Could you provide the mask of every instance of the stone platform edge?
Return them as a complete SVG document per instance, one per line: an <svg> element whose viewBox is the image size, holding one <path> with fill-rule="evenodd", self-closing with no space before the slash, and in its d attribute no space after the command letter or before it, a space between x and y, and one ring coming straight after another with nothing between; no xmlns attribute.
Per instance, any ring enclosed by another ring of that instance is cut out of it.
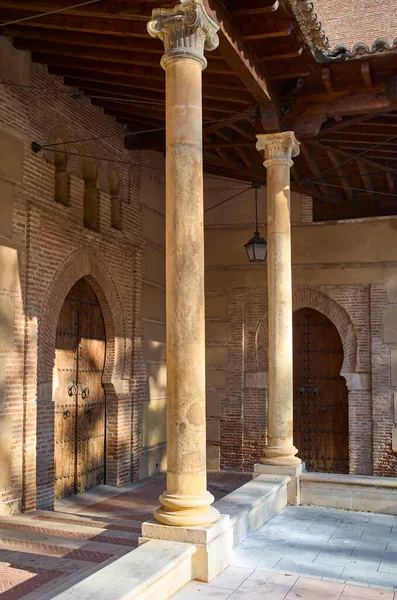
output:
<svg viewBox="0 0 397 600"><path fill-rule="evenodd" d="M153 539L175 542L194 544L196 550L192 557L192 578L201 581L208 582L212 580L231 564L233 547L281 511L287 504L287 488L290 478L285 476L259 475L218 501L214 505L221 514L221 518L215 524L204 527L172 527L160 524L153 520L143 523L141 542Z"/></svg>
<svg viewBox="0 0 397 600"><path fill-rule="evenodd" d="M192 556L195 551L194 545L188 544L157 541L153 540L146 543L117 559L110 564L72 586L63 592L53 597L56 600L86 600L90 598L100 598L100 600L164 600L172 596L192 579Z"/></svg>
<svg viewBox="0 0 397 600"><path fill-rule="evenodd" d="M388 478L372 476L317 473L302 473L300 477L300 500L302 505L314 505L356 511L375 512L383 514L397 515L397 478Z"/></svg>

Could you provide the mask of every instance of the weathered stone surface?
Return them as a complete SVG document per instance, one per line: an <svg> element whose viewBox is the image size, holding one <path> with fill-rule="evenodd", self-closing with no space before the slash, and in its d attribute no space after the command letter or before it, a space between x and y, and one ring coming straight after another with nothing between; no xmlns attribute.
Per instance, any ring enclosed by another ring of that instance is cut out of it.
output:
<svg viewBox="0 0 397 600"><path fill-rule="evenodd" d="M393 343L397 342L397 309L392 308L383 310L383 339L384 343Z"/></svg>
<svg viewBox="0 0 397 600"><path fill-rule="evenodd" d="M0 489L3 489L9 486L11 482L11 456L12 434L12 418L8 415L0 415Z"/></svg>
<svg viewBox="0 0 397 600"><path fill-rule="evenodd" d="M215 388L216 389L225 389L227 386L227 373L224 371L215 370L207 369L206 376L206 383L207 389Z"/></svg>
<svg viewBox="0 0 397 600"><path fill-rule="evenodd" d="M221 398L219 392L211 391L207 391L206 396L206 412L207 416L220 417L221 413Z"/></svg>
<svg viewBox="0 0 397 600"><path fill-rule="evenodd" d="M219 342L230 341L232 338L231 325L227 322L216 322L206 321L206 340L209 342Z"/></svg>
<svg viewBox="0 0 397 600"><path fill-rule="evenodd" d="M220 440L220 421L218 420L207 420L206 433L207 431L207 442L219 442Z"/></svg>
<svg viewBox="0 0 397 600"><path fill-rule="evenodd" d="M6 376L5 367L5 359L4 357L0 357L0 413L3 412L4 408L5 398Z"/></svg>
<svg viewBox="0 0 397 600"><path fill-rule="evenodd" d="M206 313L206 318L227 318L228 314L228 300L226 295L213 295L207 294L206 297L205 307Z"/></svg>
<svg viewBox="0 0 397 600"><path fill-rule="evenodd" d="M227 351L227 347L223 346L206 346L206 365L218 365L227 364L228 356Z"/></svg>
<svg viewBox="0 0 397 600"><path fill-rule="evenodd" d="M7 179L13 182L22 183L23 169L24 149L23 142L3 130L0 130L0 154L2 158L0 166L0 173Z"/></svg>
<svg viewBox="0 0 397 600"><path fill-rule="evenodd" d="M0 351L8 351L12 350L13 342L14 311L14 301L13 297L9 296L0 296Z"/></svg>
<svg viewBox="0 0 397 600"><path fill-rule="evenodd" d="M0 288L11 291L18 291L20 288L20 279L18 259L18 252L16 248L0 245Z"/></svg>
<svg viewBox="0 0 397 600"><path fill-rule="evenodd" d="M165 362L166 356L166 328L165 324L148 321L144 321L144 354L146 360Z"/></svg>
<svg viewBox="0 0 397 600"><path fill-rule="evenodd" d="M167 437L166 426L166 420L167 402L165 398L149 402L145 402L143 406L143 419L144 441L144 446L149 447L166 442Z"/></svg>
<svg viewBox="0 0 397 600"><path fill-rule="evenodd" d="M13 184L5 181L0 181L0 235L8 237L12 237L13 227Z"/></svg>

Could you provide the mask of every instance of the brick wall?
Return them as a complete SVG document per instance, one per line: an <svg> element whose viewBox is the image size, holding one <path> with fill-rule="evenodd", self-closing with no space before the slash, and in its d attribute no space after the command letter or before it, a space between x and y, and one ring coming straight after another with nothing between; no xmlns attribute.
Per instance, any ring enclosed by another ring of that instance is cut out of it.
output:
<svg viewBox="0 0 397 600"><path fill-rule="evenodd" d="M140 194L142 169L140 153L124 150L124 128L86 100L72 100L61 80L48 74L45 67L30 63L29 54L14 50L6 38L1 38L1 51L6 58L0 67L1 80L45 89L0 85L0 143L2 158L0 162L0 188L2 196L0 228L0 429L2 442L0 454L0 512L49 507L53 505L54 439L53 369L57 320L65 297L78 278L86 276L97 294L104 317L107 336L107 352L103 380L107 401L107 482L114 486L139 478L140 458L144 450L143 407L149 393L148 378L144 357L144 329L142 319L142 290L147 267L143 212ZM33 139L43 144L103 136L103 140L82 141L68 146L69 154L67 164L69 192L68 206L55 201L55 176L54 153L48 150L34 155L30 146ZM83 158L72 153L91 156L97 169L99 216L96 230L83 226L84 201ZM121 230L111 226L110 164L119 182L122 217Z"/></svg>
<svg viewBox="0 0 397 600"><path fill-rule="evenodd" d="M346 44L350 47L359 42L371 45L378 38L384 38L391 43L397 35L396 25L397 11L395 0L343 0L335 0L331 2L327 0L314 0L314 9L328 36L332 48L338 44Z"/></svg>

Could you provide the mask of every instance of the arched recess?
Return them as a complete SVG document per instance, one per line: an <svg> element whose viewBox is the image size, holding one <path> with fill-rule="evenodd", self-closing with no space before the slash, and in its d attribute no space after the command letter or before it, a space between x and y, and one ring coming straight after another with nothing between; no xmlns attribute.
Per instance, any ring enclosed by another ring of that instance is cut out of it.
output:
<svg viewBox="0 0 397 600"><path fill-rule="evenodd" d="M54 363L57 325L59 317L65 298L76 282L85 277L97 295L103 314L107 341L105 365L102 380L106 395L107 415L106 466L108 485L119 485L119 442L117 434L118 408L118 395L128 393L129 383L123 374L131 357L127 357L127 349L131 346L127 339L122 305L117 288L103 259L86 247L72 253L62 264L53 276L46 293L38 321L38 362L37 453L40 458L37 462L37 503L39 508L52 508L54 500L53 478L54 456L53 448L54 436L53 424L54 418L53 392L58 384L54 375ZM129 451L128 444L123 441L127 453Z"/></svg>
<svg viewBox="0 0 397 600"><path fill-rule="evenodd" d="M340 306L335 300L323 293L315 289L307 287L298 287L293 289L293 312L305 307L311 308L325 315L336 327L342 341L344 356L341 372L342 377L346 374L355 373L357 369L357 351L358 345L356 332L349 316L345 309ZM256 329L255 340L256 359L258 371L268 371L267 355L268 335L268 315L266 311L261 318Z"/></svg>
<svg viewBox="0 0 397 600"><path fill-rule="evenodd" d="M371 378L369 373L358 372L357 364L358 354L358 344L357 335L352 322L346 310L336 301L319 290L308 287L296 287L293 291L293 312L303 308L311 308L323 314L335 325L342 342L344 358L340 374L345 379L348 390L349 424L349 467L351 473L364 474L372 474L372 424L370 419L364 423L362 416L362 409L363 403L367 406L370 415L371 399ZM268 315L266 311L259 320L255 333L255 350L257 371L262 375L261 380L267 381L268 365Z"/></svg>

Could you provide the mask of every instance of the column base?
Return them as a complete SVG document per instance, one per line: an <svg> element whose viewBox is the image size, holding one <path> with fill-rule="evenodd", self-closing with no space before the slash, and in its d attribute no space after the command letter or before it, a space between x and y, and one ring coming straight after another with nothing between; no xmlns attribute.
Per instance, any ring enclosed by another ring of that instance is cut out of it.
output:
<svg viewBox="0 0 397 600"><path fill-rule="evenodd" d="M260 463L267 465L282 466L297 466L301 464L301 459L295 456L298 452L298 449L293 446L267 446L265 449L265 454L264 458L260 459Z"/></svg>
<svg viewBox="0 0 397 600"><path fill-rule="evenodd" d="M302 465L299 458L299 464L295 465L281 465L263 464L262 462L254 464L254 476L266 474L271 475L280 475L289 476L290 480L287 487L287 499L289 505L300 505L300 476L302 472Z"/></svg>
<svg viewBox="0 0 397 600"><path fill-rule="evenodd" d="M219 520L220 514L218 510L211 506L214 501L213 495L206 491L204 493L196 496L192 496L164 493L160 497L160 502L162 506L158 508L154 514L155 521L164 525L183 527L200 527L210 525Z"/></svg>
<svg viewBox="0 0 397 600"><path fill-rule="evenodd" d="M192 557L192 578L204 582L210 582L231 564L233 547L233 527L230 521L229 515L221 515L217 522L204 527L176 527L159 524L153 520L142 524L142 536L138 542L142 543L150 539L177 542L182 542L194 545L196 550Z"/></svg>

